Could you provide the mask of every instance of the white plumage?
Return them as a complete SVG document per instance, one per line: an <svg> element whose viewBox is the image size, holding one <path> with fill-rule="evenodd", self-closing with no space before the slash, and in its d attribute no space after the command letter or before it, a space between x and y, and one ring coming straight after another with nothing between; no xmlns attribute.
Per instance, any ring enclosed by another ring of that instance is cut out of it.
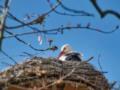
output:
<svg viewBox="0 0 120 90"><path fill-rule="evenodd" d="M69 44L66 44L61 47L61 51L58 57L59 60L64 61L72 61L70 60L81 61L82 59L82 54L77 52L74 52Z"/></svg>

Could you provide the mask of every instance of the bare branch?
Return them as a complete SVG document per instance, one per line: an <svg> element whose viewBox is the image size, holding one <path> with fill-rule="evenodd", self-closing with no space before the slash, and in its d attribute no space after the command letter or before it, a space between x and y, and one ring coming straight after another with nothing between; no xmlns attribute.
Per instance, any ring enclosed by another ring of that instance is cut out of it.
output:
<svg viewBox="0 0 120 90"><path fill-rule="evenodd" d="M23 44L28 46L32 49L36 51L46 51L50 49L46 48L48 49L38 49L34 47L29 43L28 43L16 36L12 33L8 31L5 31L8 33L13 36L15 36L13 37L21 43L23 43Z"/></svg>
<svg viewBox="0 0 120 90"><path fill-rule="evenodd" d="M4 27L6 20L8 12L10 1L11 0L5 0L4 5L2 12L3 16L2 14L2 20L0 22L0 50L2 46L3 37L4 33Z"/></svg>
<svg viewBox="0 0 120 90"><path fill-rule="evenodd" d="M64 31L68 30L68 31L72 29L77 29L84 30L88 30L97 32L105 34L110 34L118 30L119 30L119 26L116 26L115 29L109 31L105 31L100 29L95 28L91 26L86 25L84 26L76 25L78 26L63 26L65 27L62 26L57 28L45 30L39 30L39 29L36 31L27 32L18 34L16 34L9 36L4 37L4 39L7 38L11 38L15 36L22 36L27 35L40 33L47 34L55 34L55 35L59 33L62 34L64 33ZM7 29L9 29L8 27Z"/></svg>
<svg viewBox="0 0 120 90"><path fill-rule="evenodd" d="M103 18L108 15L110 14L118 18L119 20L120 18L120 13L117 12L112 10L107 10L103 11L99 6L97 3L97 0L90 0L90 1L97 11L101 17L102 18Z"/></svg>
<svg viewBox="0 0 120 90"><path fill-rule="evenodd" d="M76 14L77 13L70 13L57 11L56 9L52 10L57 14L59 15L70 16L94 16L92 14L88 14L87 12L87 14L83 11L79 11L70 9L69 12L70 10L80 12ZM70 8L65 7L60 0L58 1L60 4L60 5L66 8L67 8L67 10ZM51 2L49 1L47 1L51 9L52 7L53 9L53 6Z"/></svg>
<svg viewBox="0 0 120 90"><path fill-rule="evenodd" d="M84 16L92 16L93 18L94 15L87 12L81 10L81 11L73 9L70 8L65 6L61 1L60 4L60 5L63 9L68 11L69 12L80 14Z"/></svg>
<svg viewBox="0 0 120 90"><path fill-rule="evenodd" d="M40 16L34 20L30 22L26 23L24 23L24 22L20 20L9 12L10 17L14 20L20 23L22 25L13 26L7 28L15 29L20 28L26 26L34 30L34 29L37 30L37 29L30 26L28 25L38 24L42 24L46 16L47 16L55 10L60 4L61 3L56 3L49 11L44 13ZM6 27L7 27L7 26L6 25Z"/></svg>
<svg viewBox="0 0 120 90"><path fill-rule="evenodd" d="M8 66L12 66L14 65L6 62L1 61L3 62L0 62L0 63L5 65Z"/></svg>
<svg viewBox="0 0 120 90"><path fill-rule="evenodd" d="M19 64L15 61L17 60L15 60L5 52L2 50L1 49L1 53L4 53L2 54L9 58L13 63L14 61L14 64Z"/></svg>
<svg viewBox="0 0 120 90"><path fill-rule="evenodd" d="M98 58L98 63L101 70L102 73L103 71L100 61L101 55L99 53Z"/></svg>

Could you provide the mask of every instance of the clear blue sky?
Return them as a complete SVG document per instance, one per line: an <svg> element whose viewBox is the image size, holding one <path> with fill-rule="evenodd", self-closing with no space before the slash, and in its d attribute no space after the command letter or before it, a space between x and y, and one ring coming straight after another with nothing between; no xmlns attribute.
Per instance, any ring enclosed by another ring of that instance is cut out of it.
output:
<svg viewBox="0 0 120 90"><path fill-rule="evenodd" d="M85 55L82 58L87 59L91 56L95 57L93 61L90 62L95 65L95 67L99 69L98 60L97 62L98 56L100 53L101 55L101 63L103 70L108 72L109 73L105 74L110 81L120 81L120 72L119 67L120 69L120 30L117 31L111 34L103 34L92 31L91 31L84 29L73 29L69 31L67 31L62 35L50 35L45 37L47 38L51 38L54 40L54 44L60 47L61 46L66 43L70 44L76 52L77 51L81 52ZM108 31L112 29L117 25L120 25L120 20L115 17L111 15L109 15L106 17L102 19L100 17L93 6L92 5L89 1L90 0L63 0L64 4L69 7L75 9L80 10L84 10L94 14L95 15L94 19L93 17L76 17L64 16L58 15L54 13L51 13L49 17L46 18L45 23L45 29L50 29L61 26L62 25L67 25L69 24L74 25L78 24L85 25L89 22L90 22L92 26L97 27L103 30ZM22 20L27 13L29 14L34 13L41 14L44 12L48 11L48 9L50 9L46 0L12 0L10 8L10 11L16 16ZM19 62L23 61L25 57L20 57L19 55L24 51L29 52L33 54L38 53L39 56L49 57L56 57L58 54L60 49L55 52L36 52L25 46L17 41L13 38L9 39L5 39L3 43L3 50L5 51L11 56ZM102 10L110 9L114 10L120 13L120 0L98 0L99 5L104 9ZM43 44L39 45L37 41L37 35L30 35L28 36L24 36L20 38L22 38L28 42L32 43L35 47L42 48L47 47L48 43L45 40L44 34L43 37ZM18 33L26 31L30 31L30 29L25 27L23 28L11 31L15 33ZM12 62L3 55L0 52L0 60L12 63ZM16 23L8 19L7 24L10 25L15 25ZM1 69L6 66L0 64L0 69ZM56 9L65 12L59 7ZM2 4L4 0L0 0L0 4ZM56 0L50 0L54 3L55 3ZM41 26L38 27L41 29Z"/></svg>

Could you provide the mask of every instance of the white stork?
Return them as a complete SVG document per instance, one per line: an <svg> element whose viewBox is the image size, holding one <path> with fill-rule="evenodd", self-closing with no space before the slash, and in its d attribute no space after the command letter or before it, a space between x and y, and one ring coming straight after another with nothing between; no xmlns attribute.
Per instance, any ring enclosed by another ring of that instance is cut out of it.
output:
<svg viewBox="0 0 120 90"><path fill-rule="evenodd" d="M61 47L61 51L57 58L58 59L62 61L81 61L82 59L82 54L77 52L73 51L70 45L68 44L66 44Z"/></svg>

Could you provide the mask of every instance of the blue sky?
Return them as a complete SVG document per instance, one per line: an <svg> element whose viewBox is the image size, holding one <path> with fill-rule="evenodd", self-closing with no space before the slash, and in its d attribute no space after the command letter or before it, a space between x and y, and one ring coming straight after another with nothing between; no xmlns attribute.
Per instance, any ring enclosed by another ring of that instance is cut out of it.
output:
<svg viewBox="0 0 120 90"><path fill-rule="evenodd" d="M95 67L99 69L98 60L98 55L101 54L101 63L103 70L108 72L109 73L105 74L107 78L111 81L120 81L120 69L119 71L120 63L120 30L117 31L111 34L104 34L84 29L71 29L73 30L65 31L63 35L60 34L56 35L50 35L46 36L42 35L43 39L43 44L39 45L37 41L37 35L33 35L23 36L21 38L31 43L35 46L39 48L44 48L48 46L48 44L45 39L45 37L49 39L50 37L54 40L53 44L59 46L60 48L63 44L67 43L71 45L75 51L78 51L83 53L84 54L83 59L87 59L91 56L95 57L93 61L90 62L95 66ZM51 16L46 17L45 22L45 28L43 29L51 29L56 27L60 27L62 25L66 25L70 24L73 25L80 24L84 26L88 23L91 23L92 26L99 28L103 30L108 31L112 29L117 25L120 25L120 20L115 17L111 15L109 15L105 18L101 19L99 15L96 11L95 9L89 1L90 0L63 0L63 3L68 7L79 10L84 10L95 15L95 17L77 17L63 16L55 14L54 12L49 15ZM49 10L50 9L46 0L12 0L10 8L10 11L16 16L22 20L27 13L29 14L34 13L39 14L39 15ZM50 57L55 57L59 54L60 49L55 52L37 52L22 44L17 41L13 38L9 39L4 39L3 46L3 50L5 51L11 56L19 62L23 61L25 57L20 57L19 55L24 51L39 55L39 56ZM108 0L102 1L104 0L98 0L98 2L100 6L103 10L110 9L114 10L120 13L120 0ZM11 30L12 32L17 33L23 32L30 31L30 29L25 27L15 30ZM3 55L0 52L0 60L12 63L12 62ZM8 25L15 25L18 23L13 22L13 21L8 19L7 22ZM62 11L64 12L63 8L58 7L57 10ZM1 64L0 69L1 69L6 66ZM0 4L2 4L4 0L0 0ZM56 0L51 0L52 3L55 3ZM40 26L36 26L41 29L43 28Z"/></svg>

